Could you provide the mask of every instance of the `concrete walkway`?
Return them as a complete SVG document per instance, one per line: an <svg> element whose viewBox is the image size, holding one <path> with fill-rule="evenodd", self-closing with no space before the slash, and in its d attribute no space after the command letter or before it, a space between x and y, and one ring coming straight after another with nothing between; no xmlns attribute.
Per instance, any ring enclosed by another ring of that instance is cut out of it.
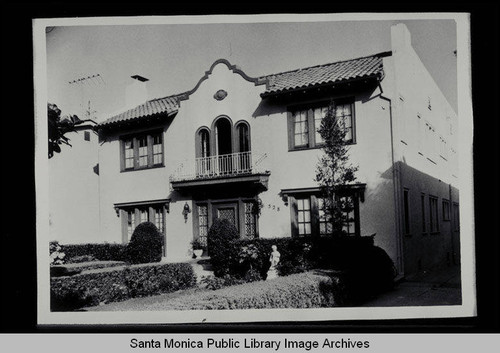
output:
<svg viewBox="0 0 500 353"><path fill-rule="evenodd" d="M363 304L362 307L410 306L454 305L462 305L460 266L448 266L419 273L405 278L398 283L393 290L382 294L378 297Z"/></svg>

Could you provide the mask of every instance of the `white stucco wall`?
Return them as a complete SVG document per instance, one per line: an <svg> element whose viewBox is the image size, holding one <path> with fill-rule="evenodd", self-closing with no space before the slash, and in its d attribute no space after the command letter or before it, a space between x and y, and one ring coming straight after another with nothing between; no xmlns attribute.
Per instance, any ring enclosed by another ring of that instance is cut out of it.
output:
<svg viewBox="0 0 500 353"><path fill-rule="evenodd" d="M450 201L450 205L459 201L458 189L458 166L457 147L458 119L456 114L427 70L411 45L411 36L405 25L399 24L391 28L392 44L392 63L394 92L392 101L393 105L394 126L395 136L394 141L396 161L399 169L401 196L405 188L409 191L410 234L402 235L404 244L405 272L409 273L434 266L449 260L454 256L458 261L459 255L459 233L452 230L452 221L442 221L442 199ZM423 232L421 198L421 194L425 194L425 221L429 223L429 195L438 198L439 223L439 233L433 235ZM446 141L445 147L441 140Z"/></svg>
<svg viewBox="0 0 500 353"><path fill-rule="evenodd" d="M62 244L89 243L102 242L99 229L98 175L93 171L97 163L98 137L90 128L65 134L70 140L72 147L61 145L62 153L56 153L49 161L49 239L58 241ZM84 141L84 131L88 131L90 135L90 141Z"/></svg>
<svg viewBox="0 0 500 353"><path fill-rule="evenodd" d="M211 128L214 119L221 115L229 117L233 123L244 119L250 125L251 147L254 158L266 154L258 168L270 171L268 190L259 194L264 207L259 218L259 232L261 237L276 237L291 236L290 210L279 194L282 189L303 188L318 186L314 179L317 164L322 151L318 149L295 151L288 151L287 105L270 105L259 97L266 87L246 80L241 75L230 70L223 62L214 67L207 80L203 80L197 89L185 100L181 101L179 112L168 126L164 135L165 167L140 171L120 172L118 135L108 137L100 149L101 175L102 232L104 240L120 242L121 238L120 220L113 208L113 204L121 202L134 202L166 198L171 198L170 211L166 218L167 246L167 257L178 258L188 256L189 242L193 239L192 213L185 224L182 213L186 201L193 210L193 203L190 198L170 189L168 178L180 164L187 161L193 163L195 156L195 134L198 128L205 126ZM392 244L395 231L394 224L394 207L391 165L390 117L388 103L374 96L377 92L369 92L356 95L355 102L357 143L350 147L352 162L359 167L358 182L367 184L364 203L360 203L361 235L376 234L376 243L388 250L391 256L397 256ZM214 93L221 89L227 91L227 97L220 101L214 99Z"/></svg>

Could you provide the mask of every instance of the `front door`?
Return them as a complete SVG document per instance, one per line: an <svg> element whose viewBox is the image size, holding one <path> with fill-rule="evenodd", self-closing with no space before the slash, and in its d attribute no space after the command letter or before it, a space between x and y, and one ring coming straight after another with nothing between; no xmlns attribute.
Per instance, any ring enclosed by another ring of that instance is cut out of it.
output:
<svg viewBox="0 0 500 353"><path fill-rule="evenodd" d="M239 222L238 207L238 203L234 202L230 203L213 204L213 218L214 220L218 218L221 219L226 219L230 221L236 228L239 232Z"/></svg>

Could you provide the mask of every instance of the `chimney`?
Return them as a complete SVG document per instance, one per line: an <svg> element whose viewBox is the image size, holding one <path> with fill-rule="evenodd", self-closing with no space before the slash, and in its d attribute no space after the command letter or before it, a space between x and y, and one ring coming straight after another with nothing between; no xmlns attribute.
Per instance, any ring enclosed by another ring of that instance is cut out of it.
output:
<svg viewBox="0 0 500 353"><path fill-rule="evenodd" d="M411 46L411 35L406 25L401 23L391 26L391 45L393 53L396 54L400 52L404 52L408 50Z"/></svg>
<svg viewBox="0 0 500 353"><path fill-rule="evenodd" d="M148 79L139 75L131 76L132 81L126 88L126 109L130 109L144 103L148 100L147 83Z"/></svg>

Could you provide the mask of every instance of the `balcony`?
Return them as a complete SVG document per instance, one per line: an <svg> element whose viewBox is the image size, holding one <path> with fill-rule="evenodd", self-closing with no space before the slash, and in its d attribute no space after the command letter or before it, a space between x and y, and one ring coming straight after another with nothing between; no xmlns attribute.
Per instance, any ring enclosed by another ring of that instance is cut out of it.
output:
<svg viewBox="0 0 500 353"><path fill-rule="evenodd" d="M268 156L265 154L258 156L253 155L252 152L241 152L237 153L198 158L181 162L174 172L170 177L170 181L174 190L184 189L190 187L197 187L222 184L235 183L255 183L259 184L267 190L267 181L270 173L263 168L262 161Z"/></svg>

